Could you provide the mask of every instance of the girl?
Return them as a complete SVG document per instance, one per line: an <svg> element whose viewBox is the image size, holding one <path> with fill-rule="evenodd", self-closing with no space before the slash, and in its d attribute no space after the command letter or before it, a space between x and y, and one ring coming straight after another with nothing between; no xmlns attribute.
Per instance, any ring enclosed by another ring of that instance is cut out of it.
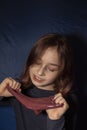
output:
<svg viewBox="0 0 87 130"><path fill-rule="evenodd" d="M68 44L67 38L65 36L58 34L54 33L52 34L48 34L41 37L36 43L32 49L29 55L23 72L20 78L21 83L18 82L10 77L7 78L2 81L0 85L0 96L3 97L10 97L11 98L7 98L8 102L14 107L14 111L16 116L16 126L17 130L66 130L66 125L65 127L66 121L66 114L70 108L71 104L68 102L69 97L72 98L70 95L73 81L72 80L72 56L71 49ZM42 111L39 115L35 115L35 114L32 110L28 109L24 106L9 93L7 89L7 85L8 85L14 89L18 89L20 91L24 94L28 96L40 98L41 97L48 97L52 95L54 95L54 100L56 104L59 103L59 104L63 103L63 106L58 108L48 109L46 111ZM4 98L1 100L3 101L5 99Z"/></svg>

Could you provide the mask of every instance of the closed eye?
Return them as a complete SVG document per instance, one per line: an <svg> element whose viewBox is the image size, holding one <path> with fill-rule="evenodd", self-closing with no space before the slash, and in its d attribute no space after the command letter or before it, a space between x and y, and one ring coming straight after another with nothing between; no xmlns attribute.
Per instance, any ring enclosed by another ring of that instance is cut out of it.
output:
<svg viewBox="0 0 87 130"><path fill-rule="evenodd" d="M47 69L52 72L57 71L59 70L56 68L50 68L48 67Z"/></svg>

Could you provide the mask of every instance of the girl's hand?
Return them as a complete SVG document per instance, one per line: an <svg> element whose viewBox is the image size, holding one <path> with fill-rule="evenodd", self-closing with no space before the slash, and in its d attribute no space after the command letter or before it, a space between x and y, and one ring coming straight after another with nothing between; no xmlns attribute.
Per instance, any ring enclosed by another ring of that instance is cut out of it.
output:
<svg viewBox="0 0 87 130"><path fill-rule="evenodd" d="M68 110L69 106L65 99L63 97L61 93L59 93L55 95L54 98L55 103L63 104L61 103L65 104L61 107L56 108L52 109L50 109L46 110L47 113L49 118L53 120L60 119L67 110Z"/></svg>
<svg viewBox="0 0 87 130"><path fill-rule="evenodd" d="M21 84L10 77L5 79L1 82L0 87L0 96L8 97L13 95L8 91L6 87L8 86L8 85L14 89L19 89L17 90L21 91L20 86L21 88Z"/></svg>

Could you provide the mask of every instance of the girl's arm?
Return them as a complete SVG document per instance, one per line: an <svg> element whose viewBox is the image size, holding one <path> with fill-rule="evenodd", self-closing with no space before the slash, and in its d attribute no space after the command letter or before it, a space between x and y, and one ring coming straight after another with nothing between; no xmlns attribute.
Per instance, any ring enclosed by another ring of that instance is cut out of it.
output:
<svg viewBox="0 0 87 130"><path fill-rule="evenodd" d="M60 119L54 120L49 119L49 116L47 119L47 130L65 130L65 126L64 128L65 124L65 119L63 115Z"/></svg>
<svg viewBox="0 0 87 130"><path fill-rule="evenodd" d="M46 111L48 115L47 124L47 130L64 130L65 120L64 115L69 108L69 105L65 99L62 95L63 94L59 93L55 95L54 98L55 103L63 104L63 106L57 108L51 109L46 110Z"/></svg>

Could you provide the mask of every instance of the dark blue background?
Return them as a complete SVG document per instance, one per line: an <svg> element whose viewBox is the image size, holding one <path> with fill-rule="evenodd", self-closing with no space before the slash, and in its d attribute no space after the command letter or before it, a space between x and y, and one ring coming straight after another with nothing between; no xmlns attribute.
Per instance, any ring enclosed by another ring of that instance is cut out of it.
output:
<svg viewBox="0 0 87 130"><path fill-rule="evenodd" d="M74 52L75 70L75 86L78 88L79 92L78 94L80 107L79 106L78 115L77 130L87 129L86 121L87 119L87 66L87 4L86 0L42 0L44 1L38 0L34 0L30 1L26 0L22 1L16 0L18 1L10 0L2 0L4 1L0 1L0 82L5 78L10 76L14 78L18 77L22 71L25 62L31 48L36 40L41 36L46 33L58 32L59 33L65 34L70 38L72 47ZM0 110L0 130L15 130L15 116L12 108L8 107L4 108L5 107L1 107Z"/></svg>

